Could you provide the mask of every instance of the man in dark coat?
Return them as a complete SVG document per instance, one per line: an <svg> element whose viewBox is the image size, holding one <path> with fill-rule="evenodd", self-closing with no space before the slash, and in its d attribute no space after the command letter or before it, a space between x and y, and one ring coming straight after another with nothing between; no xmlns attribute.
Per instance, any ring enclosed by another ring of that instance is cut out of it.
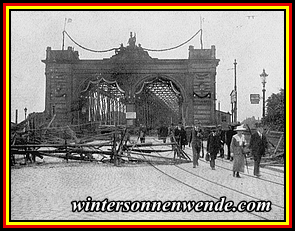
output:
<svg viewBox="0 0 295 231"><path fill-rule="evenodd" d="M145 143L146 131L147 133L146 127L142 124L140 124L139 132L138 137L139 138L141 143Z"/></svg>
<svg viewBox="0 0 295 231"><path fill-rule="evenodd" d="M166 143L166 141L168 134L168 128L164 123L159 129L159 139L163 140L163 143Z"/></svg>
<svg viewBox="0 0 295 231"><path fill-rule="evenodd" d="M221 139L220 155L220 158L224 158L224 149L225 139L226 131L222 129L222 127L220 124L218 127L218 133Z"/></svg>
<svg viewBox="0 0 295 231"><path fill-rule="evenodd" d="M187 135L185 130L182 124L180 122L176 128L175 127L174 133L175 139L178 144L179 145L181 149L185 149L185 146L187 142Z"/></svg>
<svg viewBox="0 0 295 231"><path fill-rule="evenodd" d="M215 160L220 149L221 145L221 139L217 132L217 128L214 128L212 132L210 134L208 138L207 145L207 152L210 153L210 167L213 169L211 170L215 170Z"/></svg>
<svg viewBox="0 0 295 231"><path fill-rule="evenodd" d="M200 124L198 123L194 126L191 132L190 139L189 143L191 143L191 145L193 153L193 167L194 169L197 165L198 167L198 160L200 157L200 153L202 146L203 137L203 133L200 127Z"/></svg>
<svg viewBox="0 0 295 231"><path fill-rule="evenodd" d="M268 147L268 142L266 137L264 133L264 128L260 125L258 125L257 130L256 132L251 135L249 147L252 153L254 160L254 175L258 177L260 176L259 168L260 166L261 157L265 155L265 151Z"/></svg>

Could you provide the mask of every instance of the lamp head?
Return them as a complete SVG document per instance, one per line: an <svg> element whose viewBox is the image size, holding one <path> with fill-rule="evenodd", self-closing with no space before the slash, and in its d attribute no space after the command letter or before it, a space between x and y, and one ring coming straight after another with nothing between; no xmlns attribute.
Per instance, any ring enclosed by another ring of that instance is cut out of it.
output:
<svg viewBox="0 0 295 231"><path fill-rule="evenodd" d="M266 82L266 76L267 78L268 74L267 75L264 68L262 74L260 74L261 81L264 85Z"/></svg>

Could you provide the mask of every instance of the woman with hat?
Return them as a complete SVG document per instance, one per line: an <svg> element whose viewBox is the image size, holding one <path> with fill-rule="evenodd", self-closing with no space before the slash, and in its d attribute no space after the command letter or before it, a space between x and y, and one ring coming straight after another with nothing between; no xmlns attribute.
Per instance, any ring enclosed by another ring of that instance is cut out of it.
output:
<svg viewBox="0 0 295 231"><path fill-rule="evenodd" d="M239 172L244 172L245 162L245 158L243 150L246 145L246 142L245 137L243 133L246 129L242 126L244 125L239 125L241 126L236 126L238 127L234 130L238 133L232 137L231 145L230 146L231 154L233 157L233 176L236 177L240 178Z"/></svg>

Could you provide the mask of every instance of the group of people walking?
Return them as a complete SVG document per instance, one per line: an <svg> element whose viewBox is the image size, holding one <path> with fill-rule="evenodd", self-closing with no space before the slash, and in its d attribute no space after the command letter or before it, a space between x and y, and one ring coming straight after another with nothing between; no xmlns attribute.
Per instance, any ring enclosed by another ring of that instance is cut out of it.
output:
<svg viewBox="0 0 295 231"><path fill-rule="evenodd" d="M254 175L258 177L260 176L259 166L260 166L261 157L265 155L265 152L268 146L268 142L264 132L263 126L261 124L257 126L257 131L251 134L250 141L248 144L243 133L247 130L243 125L237 126L233 126L229 125L229 129L226 131L221 129L221 127L214 127L207 138L207 152L206 154L208 158L206 160L210 162L210 166L212 170L215 170L215 161L218 155L223 159L225 154L224 145L227 145L227 159L233 162L233 176L239 178L241 172L244 172L245 166L247 164L246 153L248 149L251 152L254 160ZM170 125L169 127L164 124L159 127L158 132L158 138L166 144L167 137L170 137L170 141L176 143L183 151L186 145L191 146L193 154L193 168L199 165L199 159L204 156L204 149L203 144L204 136L204 132L201 127L201 123L197 122L193 127L189 135L181 122L176 126ZM139 129L139 138L141 143L145 142L146 129L142 124ZM200 155L202 150L202 156ZM174 149L176 153L175 146Z"/></svg>
<svg viewBox="0 0 295 231"><path fill-rule="evenodd" d="M264 129L262 125L257 125L257 131L251 134L250 141L248 144L243 133L248 130L241 125L234 128L231 126L229 130L225 132L222 131L221 128L213 128L208 137L207 142L207 150L208 160L210 163L211 170L215 170L215 161L219 153L221 158L224 158L224 144L226 144L228 150L227 155L227 159L233 161L233 169L232 167L234 177L241 178L240 173L244 172L245 166L247 160L246 155L247 150L251 151L254 161L254 175L258 177L261 175L259 169L260 165L261 157L265 155L265 152L268 146L267 138L264 133ZM204 134L200 127L198 122L193 128L191 133L190 140L191 145L193 154L193 169L198 165L198 161L200 157L200 152L202 147Z"/></svg>
<svg viewBox="0 0 295 231"><path fill-rule="evenodd" d="M247 130L243 126L239 126L236 128L237 134L233 136L230 147L231 153L233 157L233 176L240 178L240 172L244 172L245 165L245 161L247 161L245 154L245 148L248 146L252 154L254 161L254 175L260 178L260 163L262 156L264 156L266 151L268 147L268 142L265 134L264 133L264 128L260 123L257 127L256 133L251 134L249 145L247 143L243 131Z"/></svg>

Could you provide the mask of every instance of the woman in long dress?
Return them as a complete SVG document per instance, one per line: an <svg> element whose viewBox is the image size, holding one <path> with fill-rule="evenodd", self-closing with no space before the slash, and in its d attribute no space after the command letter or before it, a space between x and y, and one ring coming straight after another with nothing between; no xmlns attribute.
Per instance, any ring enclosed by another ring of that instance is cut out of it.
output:
<svg viewBox="0 0 295 231"><path fill-rule="evenodd" d="M245 155L243 151L245 146L246 146L246 142L245 137L243 133L246 129L241 125L242 126L238 126L235 130L237 133L232 138L231 144L230 146L231 152L231 156L233 156L233 176L236 177L240 178L239 172L244 172L245 164Z"/></svg>

